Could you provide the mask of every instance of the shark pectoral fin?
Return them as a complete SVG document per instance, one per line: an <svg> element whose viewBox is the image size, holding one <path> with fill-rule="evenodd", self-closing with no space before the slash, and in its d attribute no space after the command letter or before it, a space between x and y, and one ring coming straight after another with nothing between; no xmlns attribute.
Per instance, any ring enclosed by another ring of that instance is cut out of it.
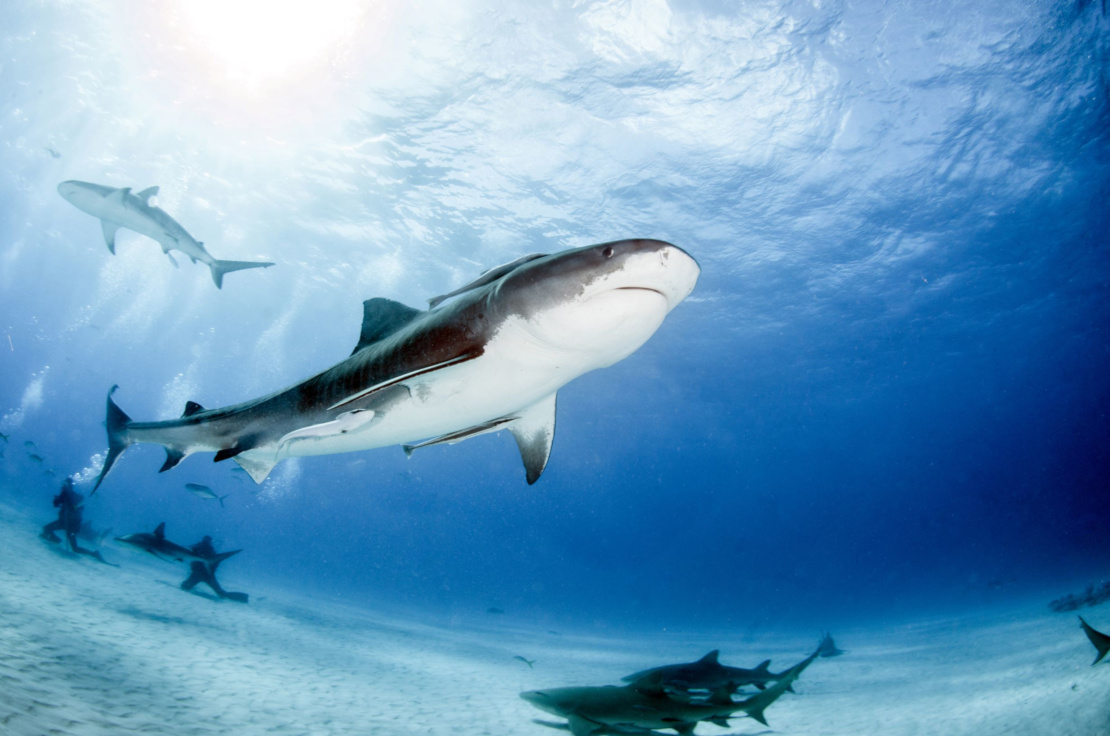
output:
<svg viewBox="0 0 1110 736"><path fill-rule="evenodd" d="M517 442L526 471L528 485L534 484L544 471L549 458L555 432L556 394L552 394L521 412L518 419L512 423L509 427Z"/></svg>
<svg viewBox="0 0 1110 736"><path fill-rule="evenodd" d="M593 736L604 732L602 724L574 715L569 715L567 725L573 736Z"/></svg>
<svg viewBox="0 0 1110 736"><path fill-rule="evenodd" d="M157 196L159 190L159 186L152 186L139 192L135 195L142 200L144 203L149 205L149 199L154 196Z"/></svg>
<svg viewBox="0 0 1110 736"><path fill-rule="evenodd" d="M124 188L116 189L105 198L107 199L121 205L124 203L126 196L130 194L131 190L129 186Z"/></svg>
<svg viewBox="0 0 1110 736"><path fill-rule="evenodd" d="M120 226L106 220L101 220L103 235L107 246L110 252L114 255L115 253L115 236Z"/></svg>
<svg viewBox="0 0 1110 736"><path fill-rule="evenodd" d="M254 482L258 484L262 483L272 470L279 460L276 456L276 452L272 455L249 453L242 453L234 456L235 462L248 473Z"/></svg>

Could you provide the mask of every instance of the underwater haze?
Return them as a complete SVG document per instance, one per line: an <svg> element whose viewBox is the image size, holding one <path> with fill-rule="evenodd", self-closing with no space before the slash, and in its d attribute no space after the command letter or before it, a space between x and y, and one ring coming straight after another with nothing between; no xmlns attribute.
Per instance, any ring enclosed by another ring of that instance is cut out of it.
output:
<svg viewBox="0 0 1110 736"><path fill-rule="evenodd" d="M695 290L631 356L572 381L559 392L555 440L544 475L529 487L514 438L506 431L407 454L399 447L282 460L262 484L204 451L159 474L165 455L155 444L132 447L85 505L85 518L118 534L165 528L181 544L211 534L218 548L245 550L220 570L238 590L272 589L419 620L619 634L723 631L856 629L1029 605L1046 613L1049 601L1105 579L1110 562L1110 17L1099 1L886 3L812 0L600 0L596 2L321 0L312 3L44 0L0 7L0 426L0 500L26 519L31 548L65 476L87 497L106 458L105 394L137 421L179 418L187 401L220 408L291 386L346 358L359 340L364 300L381 296L417 308L516 258L629 238L662 239L687 251L702 268ZM207 267L124 228L110 254L99 223L57 193L67 179L138 191L158 185L155 202L216 258L276 264L227 274L218 290ZM1090 661L1074 617L1059 617L1059 635ZM111 573L88 560L53 556L51 565ZM132 568L138 558L106 543L104 557ZM223 502L189 493L186 482L210 486ZM522 719L519 733L544 732Z"/></svg>

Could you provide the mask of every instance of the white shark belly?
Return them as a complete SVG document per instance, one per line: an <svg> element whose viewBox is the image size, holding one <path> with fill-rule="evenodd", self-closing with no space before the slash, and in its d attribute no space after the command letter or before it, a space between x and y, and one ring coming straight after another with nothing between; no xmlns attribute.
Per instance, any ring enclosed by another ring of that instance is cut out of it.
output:
<svg viewBox="0 0 1110 736"><path fill-rule="evenodd" d="M480 426L494 420L512 416L544 399L590 368L568 355L565 360L552 361L550 349L539 352L533 343L518 339L517 331L510 328L491 340L482 356L405 382L409 397L372 418L351 413L339 420L292 432L280 439L273 449L280 458L351 452L408 443Z"/></svg>

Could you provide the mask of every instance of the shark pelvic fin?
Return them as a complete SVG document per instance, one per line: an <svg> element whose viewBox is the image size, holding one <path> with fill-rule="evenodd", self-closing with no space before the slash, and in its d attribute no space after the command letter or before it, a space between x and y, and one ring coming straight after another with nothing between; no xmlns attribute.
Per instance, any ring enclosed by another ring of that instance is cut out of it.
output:
<svg viewBox="0 0 1110 736"><path fill-rule="evenodd" d="M186 406L182 415L182 418L188 417L198 413L204 411L204 407L198 403L190 400L186 402Z"/></svg>
<svg viewBox="0 0 1110 736"><path fill-rule="evenodd" d="M374 298L363 301L363 318L360 337L358 343L352 352L352 355L360 350L393 334L410 323L422 312L401 303L383 298Z"/></svg>
<svg viewBox="0 0 1110 736"><path fill-rule="evenodd" d="M173 256L168 250L164 250L165 253L175 268L179 268L179 264Z"/></svg>
<svg viewBox="0 0 1110 736"><path fill-rule="evenodd" d="M556 394L552 394L524 410L518 415L518 419L508 427L516 440L525 467L528 485L532 485L539 479L545 468L549 458L555 432Z"/></svg>
<svg viewBox="0 0 1110 736"><path fill-rule="evenodd" d="M115 385L109 390L106 401L106 419L105 424L107 431L109 447L102 469L95 482L91 495L95 493L120 456L131 444L131 440L128 434L128 427L132 420L115 403L112 399L112 395L119 387Z"/></svg>
<svg viewBox="0 0 1110 736"><path fill-rule="evenodd" d="M103 235L107 246L110 252L115 256L115 236L120 226L106 220L101 220Z"/></svg>
<svg viewBox="0 0 1110 736"><path fill-rule="evenodd" d="M154 196L157 196L159 190L159 186L152 186L139 192L135 195L142 200L144 203L149 205L149 199Z"/></svg>
<svg viewBox="0 0 1110 736"><path fill-rule="evenodd" d="M167 457L164 463L159 470L160 473L171 469L181 462L185 458L186 454L169 446L165 447Z"/></svg>

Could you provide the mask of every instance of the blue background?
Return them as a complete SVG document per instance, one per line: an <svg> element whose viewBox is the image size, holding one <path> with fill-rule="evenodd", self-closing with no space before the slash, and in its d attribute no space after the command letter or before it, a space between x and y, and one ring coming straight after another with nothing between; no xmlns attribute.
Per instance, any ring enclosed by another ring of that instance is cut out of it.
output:
<svg viewBox="0 0 1110 736"><path fill-rule="evenodd" d="M672 2L363 4L315 56L269 76L243 77L179 4L5 3L0 15L0 416L2 496L51 516L49 501L65 474L94 477L104 449L103 395L118 382L117 403L136 420L178 416L187 399L215 408L291 384L345 357L358 339L362 299L383 295L417 306L514 257L627 237L660 237L686 248L703 266L699 286L643 348L623 362L579 379L560 392L554 455L540 483L527 488L514 442L504 433L405 456L398 448L283 462L262 486L202 454L159 476L160 448L132 448L89 505L87 517L122 534L167 522L170 537L186 544L209 532L221 547L247 549L223 574L239 590L258 580L365 603L468 617L493 606L526 620L605 627L763 625L786 621L808 626L976 607L1023 596L1052 598L1107 574L1110 521L1110 298L1110 22L1099 3L1026 3ZM121 231L115 258L106 251L97 222L60 199L54 187L66 178L134 188L161 185L158 203L220 259L277 261L275 268L231 274L218 292L204 266L171 266L152 241ZM186 481L231 494L224 509L186 493ZM242 38L271 30L257 17Z"/></svg>

